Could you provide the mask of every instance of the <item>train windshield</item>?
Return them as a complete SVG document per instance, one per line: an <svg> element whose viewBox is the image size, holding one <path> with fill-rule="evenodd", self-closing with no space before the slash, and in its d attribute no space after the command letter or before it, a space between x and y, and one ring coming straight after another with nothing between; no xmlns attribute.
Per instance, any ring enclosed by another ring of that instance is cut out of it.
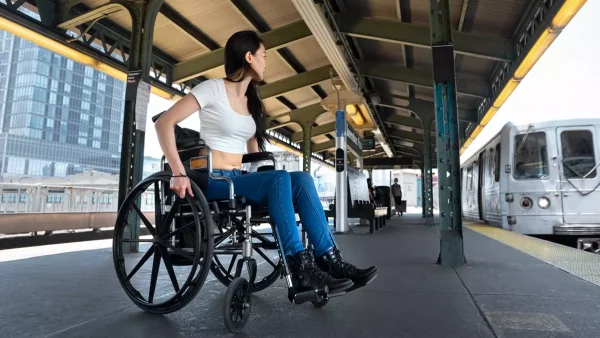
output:
<svg viewBox="0 0 600 338"><path fill-rule="evenodd" d="M526 132L528 133L520 134L515 136L514 161L514 179L538 179L547 178L549 175L549 171L547 151L546 136L544 132Z"/></svg>
<svg viewBox="0 0 600 338"><path fill-rule="evenodd" d="M596 162L594 152L594 142L592 133L588 130L571 130L561 132L561 140L563 160L563 169L564 175L568 178L580 179L581 178L596 178Z"/></svg>

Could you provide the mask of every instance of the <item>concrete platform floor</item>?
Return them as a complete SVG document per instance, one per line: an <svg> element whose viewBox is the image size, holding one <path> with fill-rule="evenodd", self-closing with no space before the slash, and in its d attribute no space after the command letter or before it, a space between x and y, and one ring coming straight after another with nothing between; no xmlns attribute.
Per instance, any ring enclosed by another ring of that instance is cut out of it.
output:
<svg viewBox="0 0 600 338"><path fill-rule="evenodd" d="M587 337L597 336L600 326L600 288L514 249L468 229L464 230L467 265L457 268L442 267L435 264L439 250L438 227L425 227L420 215L406 215L388 220L388 225L374 234L363 233L360 227L355 233L335 236L346 259L360 266L379 265L379 276L372 284L345 296L333 299L325 308L317 309L310 304L297 306L288 303L284 281L280 279L270 288L254 296L251 318L242 337ZM179 312L163 316L147 314L132 304L115 278L110 241L87 242L88 250L54 254L24 259L25 254L44 254L61 247L55 246L0 251L0 337L15 338L20 337L231 337L224 327L221 308L225 288L209 274L207 282L194 301Z"/></svg>

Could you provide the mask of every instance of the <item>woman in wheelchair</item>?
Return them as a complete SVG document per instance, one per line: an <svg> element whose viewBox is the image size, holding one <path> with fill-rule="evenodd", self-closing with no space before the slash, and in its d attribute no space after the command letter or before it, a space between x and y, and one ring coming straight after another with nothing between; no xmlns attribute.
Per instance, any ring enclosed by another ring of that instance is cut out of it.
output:
<svg viewBox="0 0 600 338"><path fill-rule="evenodd" d="M266 69L266 50L258 35L250 31L242 31L231 36L225 47L225 70L227 75L225 79L209 79L194 87L191 92L166 111L155 123L160 145L173 172L169 187L181 198L185 198L186 192L193 196L191 185L184 166L179 158L173 130L175 125L199 110L200 124L200 135L212 152L213 176L228 176L234 184L236 195L242 196L251 203L268 207L269 214L277 228L282 252L286 257L294 286L314 288L327 286L332 294L346 291L369 284L377 276L377 267L360 269L344 260L334 242L312 178L308 172L289 172L278 170L241 174L242 158L245 150L249 153L264 151L267 140L264 109L257 87ZM229 193L227 181L209 178L208 187L205 192L207 200L227 200ZM314 249L305 249L300 238L295 216L294 203Z"/></svg>

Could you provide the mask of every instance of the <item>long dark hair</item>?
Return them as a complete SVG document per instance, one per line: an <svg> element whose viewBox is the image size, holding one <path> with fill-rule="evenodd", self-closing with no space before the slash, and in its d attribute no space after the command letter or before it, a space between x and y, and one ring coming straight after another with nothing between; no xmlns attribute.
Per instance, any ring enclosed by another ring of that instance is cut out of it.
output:
<svg viewBox="0 0 600 338"><path fill-rule="evenodd" d="M240 82L246 78L251 70L251 66L247 61L245 56L248 51L254 55L263 43L258 34L252 31L241 31L232 35L227 41L224 52L224 62L227 81ZM265 151L267 139L265 115L263 103L259 95L258 87L259 83L254 80L252 80L247 89L246 93L248 105L248 109L256 124L256 131L255 135L258 145L260 151Z"/></svg>

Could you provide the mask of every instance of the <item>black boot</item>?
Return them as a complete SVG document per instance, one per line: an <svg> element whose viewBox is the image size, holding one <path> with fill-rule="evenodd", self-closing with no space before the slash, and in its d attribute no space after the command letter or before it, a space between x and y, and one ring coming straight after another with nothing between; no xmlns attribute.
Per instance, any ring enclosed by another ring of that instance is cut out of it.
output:
<svg viewBox="0 0 600 338"><path fill-rule="evenodd" d="M331 248L322 256L317 261L317 263L320 268L334 278L348 278L353 281L355 285L353 289L358 287L367 285L377 277L377 267L373 266L366 269L360 269L345 261L342 257L340 251L336 248Z"/></svg>
<svg viewBox="0 0 600 338"><path fill-rule="evenodd" d="M354 283L350 279L344 278L337 279L331 277L317 266L312 251L307 249L297 253L293 256L286 256L286 258L294 287L300 290L309 289L319 289L325 286L329 287L329 293L333 294L342 292L352 287Z"/></svg>

